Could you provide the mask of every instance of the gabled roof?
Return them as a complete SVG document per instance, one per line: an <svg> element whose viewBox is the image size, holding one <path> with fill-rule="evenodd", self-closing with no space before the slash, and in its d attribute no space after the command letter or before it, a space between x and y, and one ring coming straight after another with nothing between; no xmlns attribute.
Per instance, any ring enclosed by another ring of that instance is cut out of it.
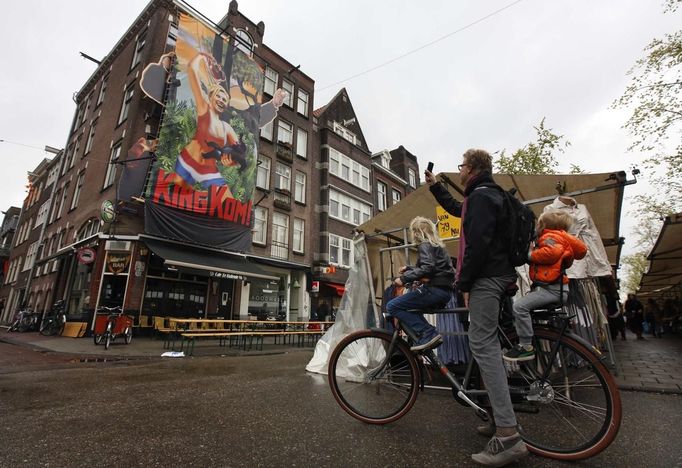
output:
<svg viewBox="0 0 682 468"><path fill-rule="evenodd" d="M363 145L357 145L369 152L369 146L363 132L347 91L346 88L341 88L331 100L325 105L313 111L313 115L319 118L324 116L328 112L346 106L348 110L347 114L353 114L345 117L354 118L354 122L349 126L345 127L350 131L357 135L361 141ZM320 127L324 127L326 123L325 121L319 122ZM335 120L339 123L343 123L334 116L331 120Z"/></svg>

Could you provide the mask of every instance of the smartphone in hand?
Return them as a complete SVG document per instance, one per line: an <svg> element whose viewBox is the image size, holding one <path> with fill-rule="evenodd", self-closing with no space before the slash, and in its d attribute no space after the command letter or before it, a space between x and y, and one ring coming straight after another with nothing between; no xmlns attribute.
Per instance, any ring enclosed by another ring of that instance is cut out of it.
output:
<svg viewBox="0 0 682 468"><path fill-rule="evenodd" d="M432 173L433 171L434 163L432 162L428 162L427 167L427 171Z"/></svg>

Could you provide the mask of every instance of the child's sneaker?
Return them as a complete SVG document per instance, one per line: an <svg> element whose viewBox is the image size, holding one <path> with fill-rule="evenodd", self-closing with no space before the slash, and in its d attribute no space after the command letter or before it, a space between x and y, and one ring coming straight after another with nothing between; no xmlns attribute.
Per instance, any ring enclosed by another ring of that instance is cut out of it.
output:
<svg viewBox="0 0 682 468"><path fill-rule="evenodd" d="M532 360L535 358L535 353L533 345L519 345L521 344L515 346L510 350L503 355L503 359L507 361L514 362Z"/></svg>
<svg viewBox="0 0 682 468"><path fill-rule="evenodd" d="M420 351L430 349L437 347L442 343L443 339L441 335L434 329L432 332L424 335L419 339L416 344L409 349L412 351Z"/></svg>

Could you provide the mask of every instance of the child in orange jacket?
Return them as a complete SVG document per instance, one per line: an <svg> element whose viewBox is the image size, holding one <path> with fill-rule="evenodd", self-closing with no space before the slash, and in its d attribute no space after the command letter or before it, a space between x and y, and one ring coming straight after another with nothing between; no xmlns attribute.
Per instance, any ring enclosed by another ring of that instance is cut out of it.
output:
<svg viewBox="0 0 682 468"><path fill-rule="evenodd" d="M503 355L504 359L508 361L522 361L534 359L535 353L532 343L533 332L530 311L560 301L561 283L563 281L563 301L567 300L568 290L568 279L566 275L562 274L562 270L571 266L574 259L583 259L587 252L586 245L580 240L566 232L573 223L573 219L568 213L558 210L550 210L543 213L538 219L536 228L539 238L534 248L529 254L530 272L530 278L533 282L532 291L515 301L513 308L516 329L519 337L519 344Z"/></svg>

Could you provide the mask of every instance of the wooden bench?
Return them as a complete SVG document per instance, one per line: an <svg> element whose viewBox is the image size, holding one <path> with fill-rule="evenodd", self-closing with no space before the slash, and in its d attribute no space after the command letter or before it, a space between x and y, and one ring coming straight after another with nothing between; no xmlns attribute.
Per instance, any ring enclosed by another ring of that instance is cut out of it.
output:
<svg viewBox="0 0 682 468"><path fill-rule="evenodd" d="M250 350L253 346L253 340L256 339L256 345L260 345L260 349L262 352L263 339L267 336L280 336L284 334L284 330L280 331L229 331L201 330L194 330L180 333L182 340L180 348L181 352L184 348L184 343L187 342L187 354L192 355L194 351L194 347L195 343L198 338L219 338L219 346L224 346L229 339L230 343L230 347L232 338L238 338L238 345L240 340L244 350L247 350L247 341Z"/></svg>

